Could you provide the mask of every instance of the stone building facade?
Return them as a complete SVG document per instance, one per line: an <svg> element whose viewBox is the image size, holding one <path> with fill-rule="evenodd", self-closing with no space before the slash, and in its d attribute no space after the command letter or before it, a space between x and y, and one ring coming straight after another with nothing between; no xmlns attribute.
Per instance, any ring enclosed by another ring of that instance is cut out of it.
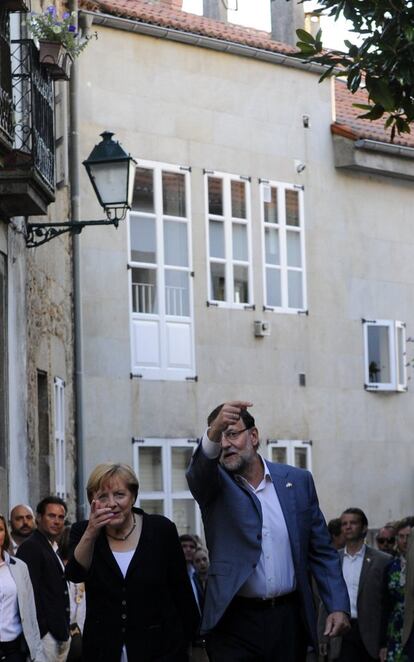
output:
<svg viewBox="0 0 414 662"><path fill-rule="evenodd" d="M81 236L83 342L85 353L82 405L84 477L97 462L112 459L133 463L141 479L140 502L147 510L172 516L181 531L200 531L200 521L184 479L184 470L210 409L227 398L252 400L265 456L313 470L324 510L329 518L352 504L366 509L372 527L411 512L413 499L411 430L414 422L410 378L411 345L407 341L414 329L411 213L414 142L397 140L393 150L382 126L361 124L341 87L318 83L319 69L290 58L293 47L271 40L268 35L182 12L170 3L139 0L83 0L82 9L99 34L80 62L81 145L86 156L100 132L110 129L138 161L134 203L128 221L118 228ZM81 182L83 217L94 218L98 210L85 178Z"/></svg>
<svg viewBox="0 0 414 662"><path fill-rule="evenodd" d="M1 60L2 72L9 71L10 79L1 78L10 102L9 146L2 153L0 184L1 329L0 336L1 371L0 406L1 432L0 470L1 474L0 505L2 512L6 512L17 503L28 503L34 507L41 498L48 494L58 494L68 499L72 518L75 511L75 470L73 293L72 264L72 240L66 236L38 248L27 248L28 223L54 218L63 221L70 217L67 158L62 161L62 150L68 152L67 106L60 103L61 97L67 95L66 84L52 80L48 71L39 61L39 52L27 30L27 18L29 10L40 12L46 3L20 1L5 4L11 8L1 9L2 29ZM62 3L57 3L57 10L62 11L67 7Z"/></svg>

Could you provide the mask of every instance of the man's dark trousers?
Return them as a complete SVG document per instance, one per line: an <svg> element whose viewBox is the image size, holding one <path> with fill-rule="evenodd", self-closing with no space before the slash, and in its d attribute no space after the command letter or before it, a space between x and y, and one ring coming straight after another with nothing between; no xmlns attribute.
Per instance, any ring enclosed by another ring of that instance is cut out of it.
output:
<svg viewBox="0 0 414 662"><path fill-rule="evenodd" d="M299 598L297 592L277 598L273 601L236 597L231 602L224 615L217 625L207 637L207 651L211 662L305 662L308 640L300 613Z"/></svg>

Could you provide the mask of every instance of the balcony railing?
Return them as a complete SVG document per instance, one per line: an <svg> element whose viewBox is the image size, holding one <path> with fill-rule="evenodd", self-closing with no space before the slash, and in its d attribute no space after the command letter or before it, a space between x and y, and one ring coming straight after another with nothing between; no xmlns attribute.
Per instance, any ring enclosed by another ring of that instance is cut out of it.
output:
<svg viewBox="0 0 414 662"><path fill-rule="evenodd" d="M54 94L53 83L47 71L40 66L38 51L32 40L11 40L11 71L14 118L14 140L12 150L3 156L3 165L0 169L0 213L7 217L19 216L42 215L46 214L48 205L54 201L55 180L54 171L55 165L54 142Z"/></svg>
<svg viewBox="0 0 414 662"><path fill-rule="evenodd" d="M15 160L15 166L22 167L29 165L34 168L53 194L54 187L54 100L53 83L49 75L40 65L38 51L31 39L12 41L12 72L13 94L15 113L15 140L14 144Z"/></svg>
<svg viewBox="0 0 414 662"><path fill-rule="evenodd" d="M6 9L0 8L0 148L1 152L12 150L14 133L13 126L13 112L12 89L11 62L9 24L9 13Z"/></svg>

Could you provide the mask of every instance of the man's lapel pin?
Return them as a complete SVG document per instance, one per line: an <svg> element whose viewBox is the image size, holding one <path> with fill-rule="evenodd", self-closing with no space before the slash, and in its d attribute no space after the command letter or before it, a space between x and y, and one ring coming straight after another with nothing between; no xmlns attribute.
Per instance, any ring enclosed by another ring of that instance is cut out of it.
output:
<svg viewBox="0 0 414 662"><path fill-rule="evenodd" d="M289 482L287 483L286 484L286 488L292 488L293 486L294 485L290 482Z"/></svg>

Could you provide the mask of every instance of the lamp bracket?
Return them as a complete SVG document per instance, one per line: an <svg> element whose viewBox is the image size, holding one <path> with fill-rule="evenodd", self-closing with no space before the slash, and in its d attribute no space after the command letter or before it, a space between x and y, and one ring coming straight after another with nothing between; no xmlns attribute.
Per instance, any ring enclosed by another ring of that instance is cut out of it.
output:
<svg viewBox="0 0 414 662"><path fill-rule="evenodd" d="M27 223L26 244L27 248L34 248L44 244L57 237L65 233L70 233L73 235L79 235L84 227L95 226L104 226L111 225L118 228L119 221L123 220L126 216L127 208L120 209L105 209L108 219L83 221L73 221L49 223Z"/></svg>

